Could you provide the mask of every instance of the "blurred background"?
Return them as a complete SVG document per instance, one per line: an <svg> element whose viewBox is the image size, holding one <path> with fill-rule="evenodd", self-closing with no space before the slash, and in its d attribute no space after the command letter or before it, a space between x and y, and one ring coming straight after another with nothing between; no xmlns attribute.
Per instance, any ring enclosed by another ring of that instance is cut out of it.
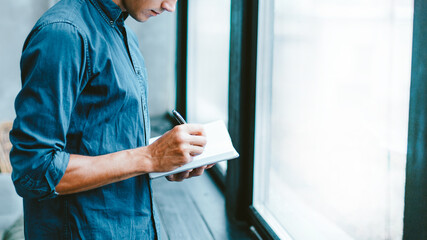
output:
<svg viewBox="0 0 427 240"><path fill-rule="evenodd" d="M139 38L141 51L145 59L149 78L149 86L150 90L149 99L149 107L151 116L156 117L164 114L174 108L175 100L175 64L176 54L175 50L176 42L176 13L166 13L151 19L145 23L138 23L130 17L127 19L127 23L133 30ZM57 1L55 0L15 0L13 1L5 1L0 9L0 29L1 33L0 44L0 122L11 121L15 118L14 107L14 99L21 87L19 62L23 44L26 37L40 16Z"/></svg>

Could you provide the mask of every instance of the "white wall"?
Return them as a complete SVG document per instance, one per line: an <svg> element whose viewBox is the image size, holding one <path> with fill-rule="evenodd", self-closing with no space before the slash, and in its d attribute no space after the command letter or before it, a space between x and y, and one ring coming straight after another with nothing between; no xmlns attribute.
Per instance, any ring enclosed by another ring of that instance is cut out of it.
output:
<svg viewBox="0 0 427 240"><path fill-rule="evenodd" d="M7 1L3 2L0 11L0 95L0 122L12 120L15 116L13 107L14 99L21 86L20 79L20 72L19 65L20 55L25 38L35 22L42 14L48 6L47 0L15 0L13 1Z"/></svg>
<svg viewBox="0 0 427 240"><path fill-rule="evenodd" d="M23 43L27 35L37 20L56 0L14 0L12 1L4 1L0 9L0 122L13 120L15 116L14 109L14 99L21 87L19 62ZM149 77L149 86L150 90L149 105L151 116L156 116L161 115L173 108L175 104L175 40L176 14L165 13L144 23L138 23L130 18L127 22L137 35L140 41L140 45L145 59Z"/></svg>

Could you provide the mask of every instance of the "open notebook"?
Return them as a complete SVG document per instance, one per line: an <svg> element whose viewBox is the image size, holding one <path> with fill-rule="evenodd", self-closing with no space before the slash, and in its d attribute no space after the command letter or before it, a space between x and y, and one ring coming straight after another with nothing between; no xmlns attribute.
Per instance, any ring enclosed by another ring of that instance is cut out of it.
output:
<svg viewBox="0 0 427 240"><path fill-rule="evenodd" d="M232 145L231 139L228 132L226 127L223 121L220 120L203 125L207 136L207 143L203 152L203 153L197 156L193 157L193 161L189 163L170 172L166 172L150 173L150 178L156 178L166 176L202 166L222 161L234 159L238 157L239 155ZM160 137L150 138L150 144L159 138Z"/></svg>

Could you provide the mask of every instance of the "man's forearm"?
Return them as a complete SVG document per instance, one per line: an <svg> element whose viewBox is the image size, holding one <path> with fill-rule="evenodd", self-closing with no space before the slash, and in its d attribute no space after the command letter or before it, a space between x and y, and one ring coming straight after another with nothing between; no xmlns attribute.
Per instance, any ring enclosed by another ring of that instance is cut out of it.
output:
<svg viewBox="0 0 427 240"><path fill-rule="evenodd" d="M64 175L56 187L56 191L61 195L75 193L89 190L100 187L105 185L123 180L152 171L152 167L149 158L146 154L147 149L144 147L136 149L122 151L105 155L92 157L80 155L71 154L68 166Z"/></svg>
<svg viewBox="0 0 427 240"><path fill-rule="evenodd" d="M60 194L70 194L89 190L146 173L153 172L165 172L173 170L193 160L191 156L201 154L206 143L206 138L201 125L193 124L178 125L166 133L152 144L148 146L94 157L78 155L70 155L70 159L64 175L56 187L56 191ZM203 172L204 168L192 174L180 175L171 178L170 180L180 180L195 175L199 175Z"/></svg>

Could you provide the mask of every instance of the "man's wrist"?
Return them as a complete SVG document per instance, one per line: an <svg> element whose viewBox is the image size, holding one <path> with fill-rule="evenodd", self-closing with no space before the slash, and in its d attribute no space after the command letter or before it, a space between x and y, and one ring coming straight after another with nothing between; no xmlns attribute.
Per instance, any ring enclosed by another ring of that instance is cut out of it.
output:
<svg viewBox="0 0 427 240"><path fill-rule="evenodd" d="M154 166L152 162L151 155L149 151L148 147L139 147L139 148L128 150L130 155L130 158L133 164L132 165L137 173L139 174L143 174L151 172L154 172Z"/></svg>

